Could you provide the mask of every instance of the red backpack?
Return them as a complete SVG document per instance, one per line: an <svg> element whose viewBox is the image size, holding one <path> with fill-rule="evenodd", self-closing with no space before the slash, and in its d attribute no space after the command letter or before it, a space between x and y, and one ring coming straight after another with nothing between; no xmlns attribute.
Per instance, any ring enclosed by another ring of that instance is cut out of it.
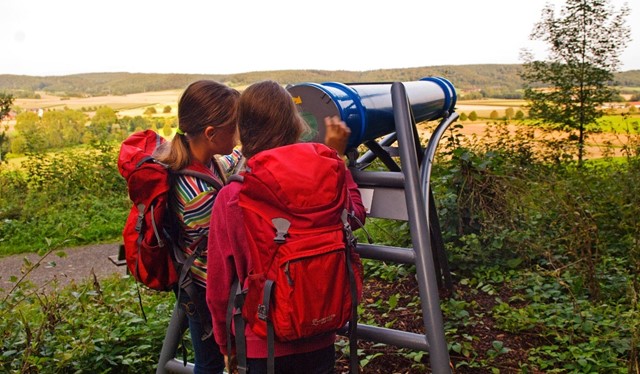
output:
<svg viewBox="0 0 640 374"><path fill-rule="evenodd" d="M173 254L178 240L177 228L168 209L173 176L167 166L152 158L153 151L166 140L151 129L131 134L121 145L118 160L119 173L126 179L129 196L133 204L123 230L125 254L128 269L135 279L152 289L162 291L168 291L178 282L180 275L176 267L184 264L183 259L176 260L177 253ZM219 190L222 185L215 180L211 171L199 164L179 172L181 174L193 175L204 180Z"/></svg>
<svg viewBox="0 0 640 374"><path fill-rule="evenodd" d="M273 370L273 340L291 341L338 330L349 322L355 331L356 308L362 294L362 265L355 249L355 240L348 221L350 204L345 165L334 150L317 143L300 143L260 152L248 160L246 172L242 175L243 183L239 196L239 204L243 211L245 229L249 244L252 268L245 283L242 317L256 334L267 338L269 353L268 361ZM244 345L235 338L239 365L243 352L238 352ZM244 332L235 317L236 334Z"/></svg>

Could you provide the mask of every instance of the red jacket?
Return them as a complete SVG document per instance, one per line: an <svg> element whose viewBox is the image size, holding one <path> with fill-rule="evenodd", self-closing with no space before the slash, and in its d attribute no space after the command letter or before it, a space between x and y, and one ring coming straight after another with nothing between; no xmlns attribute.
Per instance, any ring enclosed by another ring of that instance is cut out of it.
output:
<svg viewBox="0 0 640 374"><path fill-rule="evenodd" d="M228 354L227 349L226 315L230 290L231 285L236 275L241 279L246 279L250 266L249 251L244 230L242 208L238 206L238 198L242 183L232 182L220 190L214 204L210 225L208 244L208 263L206 295L207 302L212 315L214 335L215 339L223 354ZM314 351L335 344L335 334L326 334L319 337L286 343L275 341L275 357ZM247 349L247 358L267 358L267 343L265 339L258 337L248 325L245 330ZM358 219L364 223L366 213L357 185L348 171L347 182L352 204L352 209ZM357 228L357 224L352 223L352 227Z"/></svg>

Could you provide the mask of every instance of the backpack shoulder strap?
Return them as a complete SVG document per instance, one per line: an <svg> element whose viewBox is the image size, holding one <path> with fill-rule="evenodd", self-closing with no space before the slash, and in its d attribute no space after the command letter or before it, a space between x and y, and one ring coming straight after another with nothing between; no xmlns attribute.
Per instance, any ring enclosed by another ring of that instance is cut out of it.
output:
<svg viewBox="0 0 640 374"><path fill-rule="evenodd" d="M244 181L244 176L240 174L233 174L227 178L227 181L230 182L238 182L243 183Z"/></svg>
<svg viewBox="0 0 640 374"><path fill-rule="evenodd" d="M229 355L231 355L233 346L231 328L233 322L235 329L235 335L234 337L236 350L237 368L239 374L247 374L246 340L245 333L245 322L242 313L246 291L242 287L241 283L237 276L234 276L234 280L231 287L228 302L226 318L227 340L227 350ZM229 367L227 372L232 373Z"/></svg>
<svg viewBox="0 0 640 374"><path fill-rule="evenodd" d="M187 175L196 177L204 181L215 188L218 191L223 187L221 183L213 178L212 176L201 172L189 169L183 169L178 171L174 171L174 173L181 175Z"/></svg>

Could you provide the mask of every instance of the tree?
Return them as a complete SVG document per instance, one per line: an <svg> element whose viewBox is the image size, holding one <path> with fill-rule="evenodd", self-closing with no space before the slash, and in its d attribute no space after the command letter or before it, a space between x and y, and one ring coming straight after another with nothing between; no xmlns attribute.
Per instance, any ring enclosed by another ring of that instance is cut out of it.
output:
<svg viewBox="0 0 640 374"><path fill-rule="evenodd" d="M549 54L547 60L543 61L534 60L532 53L525 51L523 55L524 62L521 76L525 83L524 98L530 103L529 116L565 130L578 130L578 160L580 164L583 158L586 126L595 122L602 114L600 107L603 103L611 100L617 92L611 84L619 63L619 58L630 36L630 30L625 24L625 17L630 11L626 5L617 11L608 4L608 0L568 0L557 19L552 5L548 5L543 9L542 18L534 27L530 39L545 41L549 46Z"/></svg>
<svg viewBox="0 0 640 374"><path fill-rule="evenodd" d="M490 119L495 120L497 120L499 116L498 112L495 110L494 110L490 112Z"/></svg>
<svg viewBox="0 0 640 374"><path fill-rule="evenodd" d="M69 109L61 111L49 111L44 114L42 122L46 132L50 133L49 138L49 147L55 148L81 144L84 134L87 130L86 124L88 116L81 111ZM52 142L53 139L59 139L59 143Z"/></svg>
<svg viewBox="0 0 640 374"><path fill-rule="evenodd" d="M10 94L0 93L0 120L2 120L9 112L13 103L14 99L12 95Z"/></svg>
<svg viewBox="0 0 640 374"><path fill-rule="evenodd" d="M467 116L466 113L462 112L459 117L461 121L465 121L467 120Z"/></svg>
<svg viewBox="0 0 640 374"><path fill-rule="evenodd" d="M18 134L16 135L24 138L25 147L24 152L41 152L47 148L47 143L44 135L40 128L41 124L41 121L37 114L33 112L24 112L17 115L16 120L15 129Z"/></svg>
<svg viewBox="0 0 640 374"><path fill-rule="evenodd" d="M469 114L468 119L473 122L477 120L478 118L477 112L473 111Z"/></svg>
<svg viewBox="0 0 640 374"><path fill-rule="evenodd" d="M514 117L515 111L512 107L510 107L505 110L505 118L506 120L510 120Z"/></svg>
<svg viewBox="0 0 640 374"><path fill-rule="evenodd" d="M0 93L0 123L9 112L14 99L11 94ZM4 156L8 151L8 144L7 127L0 128L0 162L4 162Z"/></svg>
<svg viewBox="0 0 640 374"><path fill-rule="evenodd" d="M116 113L112 108L108 107L101 107L96 110L95 115L91 118L91 122L88 128L91 135L90 137L90 141L106 142L109 138L113 124L117 123L117 117Z"/></svg>
<svg viewBox="0 0 640 374"><path fill-rule="evenodd" d="M162 129L162 133L165 137L169 137L173 132L171 125L171 120L165 120Z"/></svg>

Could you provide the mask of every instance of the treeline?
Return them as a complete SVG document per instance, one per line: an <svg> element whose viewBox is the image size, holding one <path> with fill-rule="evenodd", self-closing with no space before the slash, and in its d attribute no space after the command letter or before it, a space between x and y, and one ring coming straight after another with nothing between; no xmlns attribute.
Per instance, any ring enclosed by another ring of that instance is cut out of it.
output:
<svg viewBox="0 0 640 374"><path fill-rule="evenodd" d="M173 130L177 125L176 117L160 117L156 118L148 116L144 117L140 116L118 118L115 110L109 107L99 107L91 119L82 111L67 109L60 111L46 111L40 116L32 111L23 112L17 115L15 127L17 131L15 135L9 138L8 150L13 154L37 153L45 151L83 144L104 144L110 142L120 142L131 132L146 129L152 129L167 136L172 134Z"/></svg>
<svg viewBox="0 0 640 374"><path fill-rule="evenodd" d="M417 80L427 76L439 76L450 80L459 92L480 92L483 97L519 98L522 85L520 77L521 64L479 64L477 65L453 65L396 69L385 69L366 71L291 70L250 72L237 74L154 74L132 73L95 73L60 76L42 76L0 75L0 92L6 92L18 97L34 97L37 90L61 96L83 97L87 96L118 95L174 89L181 89L196 79L211 79L223 82L235 87L243 87L259 80L272 79L284 84L334 81L346 83L405 81ZM616 73L616 83L628 87L640 87L640 69Z"/></svg>

